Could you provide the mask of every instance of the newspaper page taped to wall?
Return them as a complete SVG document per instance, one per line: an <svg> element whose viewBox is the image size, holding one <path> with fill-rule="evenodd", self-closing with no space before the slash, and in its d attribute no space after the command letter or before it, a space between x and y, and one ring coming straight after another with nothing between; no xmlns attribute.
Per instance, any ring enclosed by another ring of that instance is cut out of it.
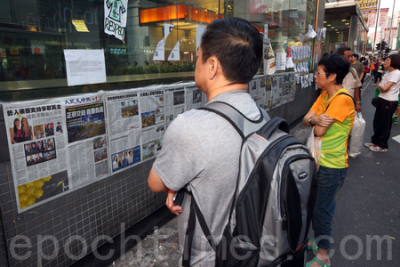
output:
<svg viewBox="0 0 400 267"><path fill-rule="evenodd" d="M128 90L110 91L106 93L106 102L108 125L110 136L110 148L109 161L111 173L114 173L123 170L141 162L141 117L139 109L140 89L130 89Z"/></svg>
<svg viewBox="0 0 400 267"><path fill-rule="evenodd" d="M69 191L71 186L68 177L67 169L68 169L66 152L65 113L63 110L63 102L59 99L44 100L10 103L4 104L4 108L5 122L10 153L10 159L16 196L17 207L19 212L29 209L51 200Z"/></svg>
<svg viewBox="0 0 400 267"><path fill-rule="evenodd" d="M67 136L67 151L71 181L71 187L75 189L89 183L97 181L109 175L108 166L108 147L107 149L108 136L106 130L106 126L104 97L102 92L94 94L85 94L68 97L63 99L65 105L66 121L65 129Z"/></svg>

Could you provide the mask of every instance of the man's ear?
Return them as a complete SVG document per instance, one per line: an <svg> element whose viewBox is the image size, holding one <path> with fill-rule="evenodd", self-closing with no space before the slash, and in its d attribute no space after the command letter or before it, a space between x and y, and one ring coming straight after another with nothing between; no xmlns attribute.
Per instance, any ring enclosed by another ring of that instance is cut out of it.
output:
<svg viewBox="0 0 400 267"><path fill-rule="evenodd" d="M214 55L207 60L208 61L209 73L209 78L210 80L214 79L217 74L220 67L220 64L218 60Z"/></svg>

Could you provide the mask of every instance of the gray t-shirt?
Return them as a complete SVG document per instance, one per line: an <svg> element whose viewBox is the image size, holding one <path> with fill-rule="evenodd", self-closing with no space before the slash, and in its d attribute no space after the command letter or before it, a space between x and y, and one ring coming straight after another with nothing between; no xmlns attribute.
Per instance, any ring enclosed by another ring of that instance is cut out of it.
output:
<svg viewBox="0 0 400 267"><path fill-rule="evenodd" d="M365 72L364 65L360 62L357 61L355 64L351 64L351 68L352 67L356 70L359 77L361 77L361 73L364 72Z"/></svg>
<svg viewBox="0 0 400 267"><path fill-rule="evenodd" d="M153 166L154 170L168 188L176 191L190 183L191 192L195 197L208 225L216 243L220 241L224 228L228 222L229 210L234 192L238 173L240 152L242 140L240 136L230 123L218 115L207 111L194 109L186 112L176 118L166 131L163 142L163 147ZM255 120L260 118L260 111L251 97L246 91L235 91L217 95L211 102L222 101L232 105L250 119ZM203 234L200 226L196 220L195 234L192 249L191 266L214 266L215 256L213 251ZM180 249L183 254L184 237L190 210L190 197L188 194L183 205L183 211L178 220Z"/></svg>

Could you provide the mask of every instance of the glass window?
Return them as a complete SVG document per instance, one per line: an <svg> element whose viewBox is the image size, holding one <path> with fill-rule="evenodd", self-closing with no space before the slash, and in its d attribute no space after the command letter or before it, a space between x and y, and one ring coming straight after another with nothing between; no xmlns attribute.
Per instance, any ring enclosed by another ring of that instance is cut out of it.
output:
<svg viewBox="0 0 400 267"><path fill-rule="evenodd" d="M0 13L0 52L1 64L0 82L10 82L23 81L31 87L50 87L65 86L66 73L63 49L103 49L105 54L107 78L110 82L144 80L161 79L169 74L186 72L192 77L196 58L196 39L197 25L206 25L221 16L219 12L224 12L224 1L211 1L197 0L166 2L168 1L128 1L126 8L121 0L107 0L106 4L110 9L106 11L106 16L110 16L110 12L120 17L120 12L127 12L127 23L124 40L120 40L104 32L104 0L34 0L30 1L18 0L6 0ZM164 45L164 58L154 58L157 46L166 37ZM73 24L77 21L84 25L88 31L82 31ZM172 30L167 33L163 30L166 23L173 26ZM179 46L179 51L172 52L175 46ZM7 86L3 84L1 88L5 90ZM42 80L52 80L51 83ZM145 79L142 74L147 74ZM37 80L43 82L33 82Z"/></svg>
<svg viewBox="0 0 400 267"><path fill-rule="evenodd" d="M263 30L264 24L268 24L268 36L275 54L290 56L291 54L291 47L295 45L309 45L311 48L313 43L313 38L305 38L301 44L300 41L300 34L305 35L308 31L308 25L314 26L315 8L316 3L315 0L309 0L305 1L299 0L284 0L280 1L268 0L250 0L250 14L243 18L247 19ZM295 70L291 67L284 70L277 70L277 72L284 72ZM236 4L235 6L235 16L240 16L241 12L236 12ZM306 62L310 65L311 59Z"/></svg>
<svg viewBox="0 0 400 267"><path fill-rule="evenodd" d="M248 20L262 32L265 23L269 24L269 35L275 52L287 52L288 47L299 42L299 33L306 34L308 24L314 25L315 0L284 0L280 1L270 0L200 0L152 1L148 0L136 1L129 0L126 7L123 0L39 0L4 0L0 16L0 91L45 88L67 88L64 49L104 49L106 70L108 84L112 83L117 86L92 85L90 90L109 89L118 89L118 83L136 82L141 85L145 83L161 83L171 78L182 79L193 78L196 58L196 37L198 25L206 25L219 18L240 17ZM120 40L104 32L106 26L110 29L110 24L104 25L105 18L112 16L119 17L123 12L127 12L127 22L124 39ZM156 48L166 36L162 51ZM172 25L166 33L164 26L167 24ZM312 39L306 39L305 43L312 43ZM155 57L159 53L165 57Z"/></svg>

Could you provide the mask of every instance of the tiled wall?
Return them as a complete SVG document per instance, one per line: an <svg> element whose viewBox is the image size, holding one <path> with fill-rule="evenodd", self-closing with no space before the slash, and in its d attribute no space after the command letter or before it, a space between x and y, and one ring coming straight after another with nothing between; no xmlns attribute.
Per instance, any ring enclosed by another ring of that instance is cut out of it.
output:
<svg viewBox="0 0 400 267"><path fill-rule="evenodd" d="M153 162L152 160L73 192L21 214L17 213L15 194L10 163L0 163L0 192L1 208L8 245L16 235L24 235L33 243L31 248L20 248L15 250L18 255L25 255L29 250L31 255L21 261L10 255L10 265L23 267L30 266L69 266L79 257L70 257L65 251L64 246L69 238L78 235L89 245L88 249L85 253L82 242L72 241L69 246L72 256L81 254L82 257L93 250L91 244L98 236L106 235L112 238L118 235L121 231L121 223L125 223L125 228L129 228L164 205L166 195L153 193L148 189L147 178ZM285 118L289 123L293 123L307 113L312 104L318 96L318 92L312 87L301 89L297 86L295 100L272 110L268 112L271 117L279 116ZM6 251L2 236L2 231L0 231L0 267L6 266ZM58 253L55 253L55 247L52 241L47 240L38 245L39 237L51 236L58 240L59 248ZM42 259L41 254L48 255L53 254L57 256L51 259ZM98 246L108 241L101 240Z"/></svg>
<svg viewBox="0 0 400 267"><path fill-rule="evenodd" d="M155 194L148 189L147 180L153 161L148 161L137 166L61 197L18 215L16 206L16 202L10 163L0 163L0 196L7 241L9 245L12 239L17 235L25 235L32 243L32 248L15 248L16 255L26 255L30 252L29 258L17 259L10 254L10 266L52 266L68 266L77 260L80 253L82 257L91 251L93 242L98 236L106 235L112 238L118 235L121 231L121 224L125 222L125 228L129 228L165 204L165 194ZM6 251L0 235L0 267L6 264ZM73 257L69 257L65 250L68 239L75 235L80 236L84 241L73 240L68 246ZM57 254L53 241L46 240L39 244L40 238L48 235L53 237L58 241L59 249ZM56 255L50 259L42 259L41 255ZM83 245L85 241L89 245L85 254ZM99 242L98 246L108 241L103 240Z"/></svg>

